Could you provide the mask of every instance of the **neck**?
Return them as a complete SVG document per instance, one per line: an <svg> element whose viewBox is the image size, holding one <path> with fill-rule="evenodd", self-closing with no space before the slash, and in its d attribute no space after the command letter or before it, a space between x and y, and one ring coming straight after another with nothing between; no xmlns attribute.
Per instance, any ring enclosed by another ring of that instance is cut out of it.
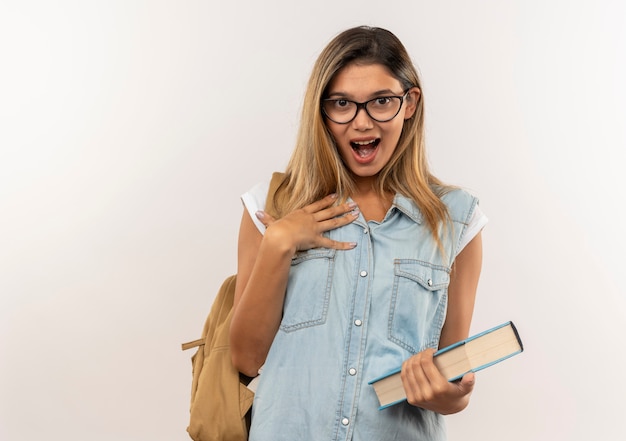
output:
<svg viewBox="0 0 626 441"><path fill-rule="evenodd" d="M390 192L388 192L381 196L374 187L374 179L367 183L362 181L357 182L356 190L351 197L357 204L361 212L367 221L373 220L378 222L382 221L393 202L394 194Z"/></svg>

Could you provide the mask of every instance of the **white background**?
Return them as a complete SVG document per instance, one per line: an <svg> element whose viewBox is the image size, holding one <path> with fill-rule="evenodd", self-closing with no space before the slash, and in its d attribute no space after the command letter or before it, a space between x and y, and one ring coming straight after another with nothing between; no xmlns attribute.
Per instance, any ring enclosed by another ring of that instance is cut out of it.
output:
<svg viewBox="0 0 626 441"><path fill-rule="evenodd" d="M318 52L337 32L360 23L388 27L405 43L423 77L430 162L440 178L476 193L490 222L484 232L484 263L472 332L513 319L527 346L523 354L479 374L471 406L465 412L448 418L450 440L623 440L623 398L626 394L623 323L626 316L626 285L623 278L625 161L626 133L626 7L621 1L368 1L318 0L304 3L290 0L241 1L2 1L0 15L0 440L186 440L192 353L180 351L180 343L197 338L221 280L236 270L236 237L241 213L240 194L285 165L292 148L306 81Z"/></svg>

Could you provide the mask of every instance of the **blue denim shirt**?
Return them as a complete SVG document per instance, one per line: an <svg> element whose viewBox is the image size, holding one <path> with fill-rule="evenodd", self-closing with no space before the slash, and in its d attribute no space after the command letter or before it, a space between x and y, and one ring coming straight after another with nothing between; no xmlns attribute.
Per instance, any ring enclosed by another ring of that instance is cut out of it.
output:
<svg viewBox="0 0 626 441"><path fill-rule="evenodd" d="M299 253L293 258L285 300L283 318L266 360L254 400L250 441L374 441L445 440L445 427L441 415L412 406L405 401L380 411L377 398L369 381L401 365L404 360L428 347L437 347L447 308L447 295L451 266L468 222L477 203L476 198L461 190L454 190L443 197L453 222L441 235L445 253L440 252L417 206L408 198L398 195L382 222L366 222L362 216L349 225L330 231L327 235L338 241L357 242L357 247L351 250L314 249Z"/></svg>

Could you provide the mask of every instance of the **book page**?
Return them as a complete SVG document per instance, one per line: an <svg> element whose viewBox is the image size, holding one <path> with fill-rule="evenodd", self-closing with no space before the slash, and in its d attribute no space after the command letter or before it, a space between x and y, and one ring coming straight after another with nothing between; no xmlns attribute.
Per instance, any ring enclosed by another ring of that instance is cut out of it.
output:
<svg viewBox="0 0 626 441"><path fill-rule="evenodd" d="M477 369L485 365L487 365L509 356L521 350L516 334L511 326L505 326L481 337L466 344L466 351L469 357L469 361L472 369Z"/></svg>
<svg viewBox="0 0 626 441"><path fill-rule="evenodd" d="M466 345L460 345L450 350L437 355L434 360L434 363L445 378L449 379L454 378L467 372L471 369L470 361L466 352Z"/></svg>

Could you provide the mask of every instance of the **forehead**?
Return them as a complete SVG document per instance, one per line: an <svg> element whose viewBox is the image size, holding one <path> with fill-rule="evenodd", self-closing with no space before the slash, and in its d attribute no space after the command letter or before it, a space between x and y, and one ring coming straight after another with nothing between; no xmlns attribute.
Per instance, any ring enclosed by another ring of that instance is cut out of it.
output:
<svg viewBox="0 0 626 441"><path fill-rule="evenodd" d="M365 64L351 63L340 70L333 78L328 87L328 94L342 94L356 97L369 95L382 91L391 91L395 93L400 93L402 89L400 81L392 75L388 68L380 64Z"/></svg>

